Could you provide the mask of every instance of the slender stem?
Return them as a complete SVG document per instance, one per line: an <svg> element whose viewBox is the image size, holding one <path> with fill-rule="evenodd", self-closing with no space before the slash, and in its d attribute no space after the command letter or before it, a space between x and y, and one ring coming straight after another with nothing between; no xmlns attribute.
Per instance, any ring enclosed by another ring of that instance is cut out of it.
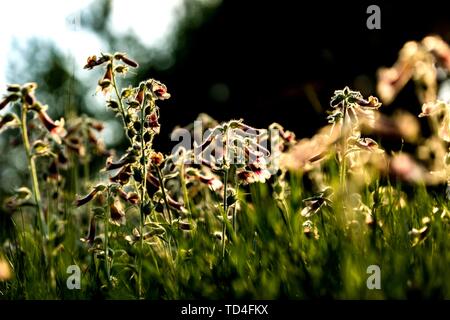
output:
<svg viewBox="0 0 450 320"><path fill-rule="evenodd" d="M110 196L110 192L108 189L107 198L107 209L105 212L104 222L105 242L104 248L105 254L105 265L108 284L110 281L110 275L109 254L109 227L110 207L110 203L111 199Z"/></svg>
<svg viewBox="0 0 450 320"><path fill-rule="evenodd" d="M238 180L235 172L233 179L234 177L234 186L236 194L236 201L233 207L233 219L232 223L234 232L236 235L237 229L236 231L237 223L237 218L236 214L237 212L236 207L239 200L238 194L239 190Z"/></svg>
<svg viewBox="0 0 450 320"><path fill-rule="evenodd" d="M182 159L181 158L180 173L180 180L183 197L184 203L187 208L189 212L189 217L192 217L191 207L190 204L188 192L186 184L185 173L185 168L184 155Z"/></svg>
<svg viewBox="0 0 450 320"><path fill-rule="evenodd" d="M44 213L42 209L40 192L39 187L36 168L29 141L28 133L27 128L27 109L25 105L23 105L21 111L21 128L23 141L28 163L30 173L32 181L32 186L34 199L36 203L38 218L39 228L43 234L45 240L48 236L48 232ZM43 239L43 245L45 242Z"/></svg>
<svg viewBox="0 0 450 320"><path fill-rule="evenodd" d="M228 175L228 169L225 169L224 174L224 188L223 211L224 209L223 216L222 236L222 258L224 258L225 254L225 244L226 224L226 219L228 219L227 214L227 195Z"/></svg>
<svg viewBox="0 0 450 320"><path fill-rule="evenodd" d="M161 189L165 206L167 211L170 224L172 225L172 220L171 211L168 202L167 197L164 186L162 175L160 168L156 165L153 166L156 168L157 174Z"/></svg>
<svg viewBox="0 0 450 320"><path fill-rule="evenodd" d="M347 144L347 140L348 138L346 130L347 123L346 125L347 110L347 106L344 105L344 114L342 122L341 133L341 137L342 141L341 148L340 170L340 184L342 188L344 195L346 192L346 162Z"/></svg>
<svg viewBox="0 0 450 320"><path fill-rule="evenodd" d="M142 269L144 257L143 248L144 244L143 239L143 233L145 216L144 215L145 198L147 170L146 155L146 147L144 139L145 127L145 115L144 108L146 99L145 96L143 102L141 106L140 120L141 126L140 132L141 146L141 161L142 169L143 181L141 185L141 189L140 216L140 232L140 257L138 273L138 288L139 298L142 298Z"/></svg>
<svg viewBox="0 0 450 320"><path fill-rule="evenodd" d="M130 144L131 145L132 145L132 141L130 137L129 137L127 133L128 131L128 126L126 122L126 118L125 109L123 105L122 99L120 94L118 88L115 75L114 70L113 62L111 60L111 67L113 71L112 74L112 84L116 94L118 101L119 106L119 110L122 116L123 123L125 132L125 134Z"/></svg>

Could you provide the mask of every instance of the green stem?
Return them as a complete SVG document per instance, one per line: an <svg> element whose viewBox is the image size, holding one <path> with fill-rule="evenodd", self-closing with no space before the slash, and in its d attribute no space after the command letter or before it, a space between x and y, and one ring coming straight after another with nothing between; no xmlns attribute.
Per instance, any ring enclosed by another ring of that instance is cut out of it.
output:
<svg viewBox="0 0 450 320"><path fill-rule="evenodd" d="M228 175L228 169L225 169L224 174L224 189L223 210L223 217L222 236L222 258L226 257L225 256L225 244L226 224L226 219L228 219L227 214L227 195Z"/></svg>
<svg viewBox="0 0 450 320"><path fill-rule="evenodd" d="M167 212L170 224L172 225L172 220L171 211L168 203L167 196L165 191L164 184L161 171L159 167L156 165L154 165L154 166L156 170L162 193L163 197L163 198Z"/></svg>
<svg viewBox="0 0 450 320"><path fill-rule="evenodd" d="M45 241L48 237L48 232L44 213L42 209L41 199L38 180L37 175L36 167L33 156L31 152L27 128L27 108L23 104L21 112L21 128L23 141L28 163L28 165L32 181L32 186L34 199L36 203L38 218L39 228L43 234L44 238L43 241L43 245L45 245ZM43 249L45 250L45 246Z"/></svg>
<svg viewBox="0 0 450 320"><path fill-rule="evenodd" d="M146 99L144 95L144 100L141 106L141 112L140 116L141 128L140 132L141 146L141 163L142 167L143 181L141 185L141 189L140 216L140 250L140 257L138 273L138 290L139 298L143 298L142 285L142 269L144 257L143 246L144 248L143 236L145 215L144 217L145 196L146 186L147 169L146 156L146 147L144 139L145 127L144 125L145 121L145 115L144 108Z"/></svg>
<svg viewBox="0 0 450 320"><path fill-rule="evenodd" d="M104 247L105 255L105 266L107 277L108 285L110 281L110 275L109 254L109 227L110 207L110 203L111 199L110 196L110 192L108 189L107 200L107 209L105 212L104 222L105 234L105 243Z"/></svg>
<svg viewBox="0 0 450 320"><path fill-rule="evenodd" d="M119 110L121 114L123 122L124 130L125 130L125 134L131 146L133 144L131 139L128 135L128 126L126 122L126 118L125 109L123 105L122 99L120 94L119 93L118 87L116 81L115 74L116 73L112 72L112 84L116 94L118 101L119 106ZM111 67L114 72L114 69L113 62L110 63L112 64Z"/></svg>
<svg viewBox="0 0 450 320"><path fill-rule="evenodd" d="M340 168L340 184L344 195L346 192L346 159L347 147L347 143L348 135L347 137L346 126L347 108L348 107L344 106L344 113L341 130L342 147L341 151Z"/></svg>

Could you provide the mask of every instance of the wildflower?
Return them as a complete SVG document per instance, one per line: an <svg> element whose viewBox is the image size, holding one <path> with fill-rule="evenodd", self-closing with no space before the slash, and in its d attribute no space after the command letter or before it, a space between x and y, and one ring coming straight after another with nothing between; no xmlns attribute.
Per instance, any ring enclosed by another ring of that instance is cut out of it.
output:
<svg viewBox="0 0 450 320"><path fill-rule="evenodd" d="M439 101L425 103L422 107L422 111L419 115L419 117L431 116L436 118L436 121L438 121L439 129L438 133L439 137L445 141L450 142L450 105L438 100ZM441 118L437 117L441 116Z"/></svg>
<svg viewBox="0 0 450 320"><path fill-rule="evenodd" d="M106 71L102 79L98 81L99 89L105 94L106 94L110 91L112 83L112 65L113 64L109 63L106 68Z"/></svg>
<svg viewBox="0 0 450 320"><path fill-rule="evenodd" d="M102 56L98 58L95 55L91 56L88 57L86 64L84 67L84 69L88 69L90 70L97 66L101 65L106 62L111 60L111 56L106 54L102 54Z"/></svg>
<svg viewBox="0 0 450 320"><path fill-rule="evenodd" d="M170 207L175 209L183 213L188 213L187 209L186 209L182 203L174 200L170 195L166 195L167 199L167 201Z"/></svg>
<svg viewBox="0 0 450 320"><path fill-rule="evenodd" d="M424 168L416 163L410 156L404 153L394 156L391 160L390 165L390 173L401 180L408 182L413 183L423 182L426 178L426 172Z"/></svg>
<svg viewBox="0 0 450 320"><path fill-rule="evenodd" d="M151 91L156 99L161 100L165 100L170 98L172 96L167 92L167 88L165 85L158 81L153 79L149 79L146 83L147 88Z"/></svg>
<svg viewBox="0 0 450 320"><path fill-rule="evenodd" d="M351 138L350 140L350 144L356 147L361 150L364 150L372 152L382 153L385 151L380 148L379 147L377 142L370 138ZM350 149L349 152L351 151Z"/></svg>
<svg viewBox="0 0 450 320"><path fill-rule="evenodd" d="M139 87L138 91L135 97L134 101L136 101L138 106L139 106L143 103L145 91L145 84L143 83L141 83Z"/></svg>
<svg viewBox="0 0 450 320"><path fill-rule="evenodd" d="M81 198L76 199L75 204L78 208L79 207L89 202L94 199L94 198L98 193L103 191L106 190L106 186L102 184L98 184L98 185L94 187L90 193L85 196Z"/></svg>
<svg viewBox="0 0 450 320"><path fill-rule="evenodd" d="M124 185L128 183L130 178L132 174L130 165L126 165L122 167L116 175L110 177L110 181L113 182L117 183L123 186Z"/></svg>
<svg viewBox="0 0 450 320"><path fill-rule="evenodd" d="M118 161L114 162L110 156L107 160L105 170L110 171L108 170L113 170L121 168L125 165L134 163L136 160L136 155L131 152L127 152L126 154L121 157Z"/></svg>
<svg viewBox="0 0 450 320"><path fill-rule="evenodd" d="M164 157L162 153L160 152L152 152L150 156L150 162L154 165L158 166L164 161Z"/></svg>
<svg viewBox="0 0 450 320"><path fill-rule="evenodd" d="M120 60L126 64L131 67L136 68L139 66L138 63L131 59L127 57L128 56L124 53L121 53L119 52L114 54L114 58L117 60Z"/></svg>
<svg viewBox="0 0 450 320"><path fill-rule="evenodd" d="M155 134L159 134L160 130L160 125L158 120L158 116L156 111L154 111L148 116L147 120L149 127Z"/></svg>
<svg viewBox="0 0 450 320"><path fill-rule="evenodd" d="M366 101L359 92L350 90L347 86L342 90L336 90L330 104L333 109L328 117L330 123L337 124L338 120L342 120L341 125L345 125L344 130L353 130L360 126L361 122L368 123L372 128L375 122L375 112L381 105L376 97L370 97Z"/></svg>
<svg viewBox="0 0 450 320"><path fill-rule="evenodd" d="M20 100L20 95L17 93L12 93L4 97L4 99L0 101L0 110L1 110L9 104L9 103L17 101L19 98Z"/></svg>
<svg viewBox="0 0 450 320"><path fill-rule="evenodd" d="M307 238L313 238L316 240L318 240L320 238L317 227L316 227L312 221L308 220L302 224L303 230L304 233Z"/></svg>
<svg viewBox="0 0 450 320"><path fill-rule="evenodd" d="M330 206L332 202L329 197L331 196L332 192L333 192L331 188L327 187L317 195L309 198L304 199L303 202L305 205L301 212L301 216L308 218L318 213L323 206Z"/></svg>
<svg viewBox="0 0 450 320"><path fill-rule="evenodd" d="M134 192L131 192L127 194L127 196L126 201L127 201L132 204L134 205L138 204L140 199L139 198L138 194Z"/></svg>
<svg viewBox="0 0 450 320"><path fill-rule="evenodd" d="M4 128L15 127L19 125L20 123L18 119L15 115L11 113L6 113L2 118L0 115L0 131Z"/></svg>
<svg viewBox="0 0 450 320"><path fill-rule="evenodd" d="M328 155L330 146L333 141L328 134L318 133L309 139L306 138L299 141L287 152L282 153L280 159L280 166L285 169L292 170L303 170L308 171L325 159Z"/></svg>
<svg viewBox="0 0 450 320"><path fill-rule="evenodd" d="M430 52L434 54L437 58L438 62L448 70L450 70L450 49L449 45L438 36L426 36L422 41L423 46Z"/></svg>
<svg viewBox="0 0 450 320"><path fill-rule="evenodd" d="M419 229L414 228L413 227L411 231L409 231L409 235L411 236L412 245L413 247L423 242L427 237L429 233L430 229L430 223L431 221L429 217L423 217L422 222L423 226Z"/></svg>
<svg viewBox="0 0 450 320"><path fill-rule="evenodd" d="M32 106L31 110L38 112L38 117L41 122L44 126L49 132L53 139L59 144L61 144L61 138L64 138L66 135L66 131L64 127L64 118L55 121L47 114L46 110L49 106L41 106L38 102Z"/></svg>
<svg viewBox="0 0 450 320"><path fill-rule="evenodd" d="M123 210L121 202L117 200L114 201L114 202L110 204L110 222L113 224L118 225L116 226L124 225L126 221L125 214Z"/></svg>

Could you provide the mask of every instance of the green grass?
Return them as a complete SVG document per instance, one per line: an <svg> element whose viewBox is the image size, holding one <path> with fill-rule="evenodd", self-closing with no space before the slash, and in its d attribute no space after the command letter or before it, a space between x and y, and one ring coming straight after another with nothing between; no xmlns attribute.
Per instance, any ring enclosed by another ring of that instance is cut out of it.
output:
<svg viewBox="0 0 450 320"><path fill-rule="evenodd" d="M363 199L371 199L369 208L376 211L376 218L381 227L374 228L366 224L364 216L355 213L353 225L349 225L342 211L327 208L311 218L318 230L319 239L305 235L302 224L306 219L300 215L302 200L309 192L301 187L302 177L297 175L289 178L290 195L285 199L288 210L283 213L270 185L256 184L241 190L241 209L237 216L237 230L231 230L224 259L222 256L221 241L212 235L222 228L212 205L207 204L192 213L197 227L192 231L171 230L172 246L169 255L165 238L154 237L150 243L144 246L143 280L144 298L155 299L218 298L243 298L274 299L278 298L399 299L414 297L433 298L450 298L450 280L447 273L450 262L449 216L432 213L434 205L446 210L446 201L442 196L429 194L425 187L415 186L407 197L406 206L400 207L398 198L390 196L376 204L373 200L374 183L362 195ZM126 299L137 299L136 260L140 250L138 244L131 245L122 238L131 231L129 226L113 227L110 246L113 250L112 283L108 283L101 259L96 258L79 239L86 234L86 226L80 226L77 214L73 211L66 222L64 235L48 244L54 251L50 256L51 274L49 278L37 249L41 245L34 239L32 229L22 230L19 213L12 217L16 227L8 246L4 246L6 255L14 268L14 279L0 284L3 299L89 299L93 298ZM69 264L78 264L82 270L81 290L70 290L66 288L67 268ZM366 285L368 266L376 264L381 268L381 290L369 290ZM420 228L422 217L430 217L429 234L414 247L409 232L413 228ZM401 191L401 185L397 185L394 190ZM129 224L134 218L130 213Z"/></svg>

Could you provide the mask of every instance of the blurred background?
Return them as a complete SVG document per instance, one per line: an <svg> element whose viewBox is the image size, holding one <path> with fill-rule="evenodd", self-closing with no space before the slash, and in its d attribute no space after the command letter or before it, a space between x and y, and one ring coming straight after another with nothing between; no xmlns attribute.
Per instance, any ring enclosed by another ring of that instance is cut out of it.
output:
<svg viewBox="0 0 450 320"><path fill-rule="evenodd" d="M104 96L96 93L97 80L103 75L103 70L86 71L82 68L88 56L102 52L124 51L141 64L134 80L132 74L122 80L123 85L154 77L166 84L173 98L161 103L161 133L156 142L161 151L170 151L175 142L170 142L170 133L176 125L184 126L194 121L199 113L204 112L221 121L242 117L248 124L257 127L266 127L274 121L295 132L298 137L312 136L326 121L326 114L333 91L347 85L366 94L376 94L376 72L379 67L392 65L404 43L409 40L420 40L428 34L437 34L450 42L450 19L442 1L413 2L409 1L362 1L357 3L340 1L243 1L211 0L94 0L36 1L16 0L1 3L2 13L0 20L0 93L4 93L5 83L39 82L38 99L49 105L49 113L54 117L74 117L84 114L107 122L103 137L109 147L120 149L125 146L120 124L104 106ZM22 149L15 151L9 147L14 137L4 135L0 141L0 181L17 181L21 171L26 165ZM413 84L408 84L393 104L382 111L388 113L398 107L408 109L417 115L421 107L415 97ZM370 30L366 28L367 6L377 4L381 9L381 30ZM3 193L20 186L2 183Z"/></svg>

